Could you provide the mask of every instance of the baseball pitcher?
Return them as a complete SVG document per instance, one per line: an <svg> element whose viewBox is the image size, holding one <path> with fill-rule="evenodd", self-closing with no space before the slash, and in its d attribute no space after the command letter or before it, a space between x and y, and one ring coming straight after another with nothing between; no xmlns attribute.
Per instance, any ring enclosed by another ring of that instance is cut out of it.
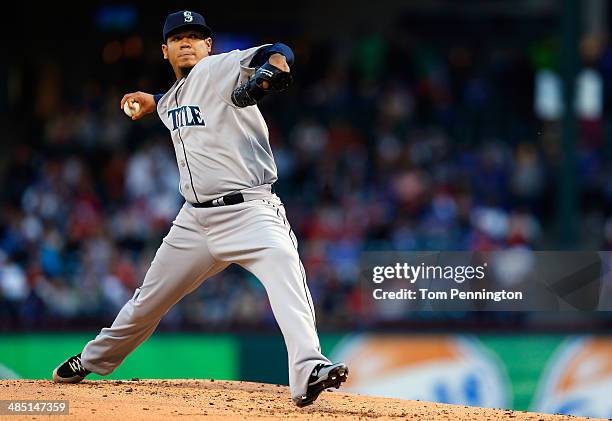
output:
<svg viewBox="0 0 612 421"><path fill-rule="evenodd" d="M211 31L200 14L190 11L181 11L167 15L163 31L162 53L176 74L176 82L165 94L156 96L141 92L124 95L120 105L139 103L131 119L136 120L155 110L169 131L175 151L180 177L179 189L185 202L154 258L142 284L120 311L112 325L103 329L79 354L68 359L53 371L54 382L79 383L91 372L103 375L111 374L128 355L153 333L161 319L171 307L207 279L235 262L253 273L264 285L287 347L291 397L298 407L310 404L327 388L340 386L347 379L348 369L344 363L333 364L321 353L315 322L314 306L306 283L305 272L297 251L297 241L288 221L283 204L273 189L277 171L270 146L267 126L256 104L265 96L285 90L291 83L290 67L295 59L290 47L280 43L211 55L212 42Z"/></svg>

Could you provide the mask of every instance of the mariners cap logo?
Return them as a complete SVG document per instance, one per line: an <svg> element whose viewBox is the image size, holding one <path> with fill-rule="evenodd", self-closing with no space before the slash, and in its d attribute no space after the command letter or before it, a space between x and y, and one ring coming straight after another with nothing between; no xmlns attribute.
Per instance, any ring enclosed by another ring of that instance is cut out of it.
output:
<svg viewBox="0 0 612 421"><path fill-rule="evenodd" d="M162 32L164 43L168 38L169 34L187 26L191 29L198 29L207 36L211 36L211 30L206 24L204 17L200 14L196 12L187 10L182 10L169 14L166 18Z"/></svg>

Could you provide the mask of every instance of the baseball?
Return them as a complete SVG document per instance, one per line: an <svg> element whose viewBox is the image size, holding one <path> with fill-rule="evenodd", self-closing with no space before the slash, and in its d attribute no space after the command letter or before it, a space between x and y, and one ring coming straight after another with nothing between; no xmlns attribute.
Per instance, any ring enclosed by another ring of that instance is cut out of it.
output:
<svg viewBox="0 0 612 421"><path fill-rule="evenodd" d="M134 100L127 100L124 104L123 109L126 115L130 117L131 117L138 113L140 109L140 103Z"/></svg>

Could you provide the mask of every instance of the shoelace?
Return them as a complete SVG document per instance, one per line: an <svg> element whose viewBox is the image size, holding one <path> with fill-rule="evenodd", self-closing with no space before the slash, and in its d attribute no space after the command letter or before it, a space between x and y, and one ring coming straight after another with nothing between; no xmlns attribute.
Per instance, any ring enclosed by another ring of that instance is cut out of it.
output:
<svg viewBox="0 0 612 421"><path fill-rule="evenodd" d="M72 360L68 362L69 365L72 370L78 373L82 373L86 371L86 370L82 365L80 358L77 357Z"/></svg>
<svg viewBox="0 0 612 421"><path fill-rule="evenodd" d="M324 364L318 364L313 370L310 377L311 379L315 379L318 377L319 373L319 372L324 366Z"/></svg>

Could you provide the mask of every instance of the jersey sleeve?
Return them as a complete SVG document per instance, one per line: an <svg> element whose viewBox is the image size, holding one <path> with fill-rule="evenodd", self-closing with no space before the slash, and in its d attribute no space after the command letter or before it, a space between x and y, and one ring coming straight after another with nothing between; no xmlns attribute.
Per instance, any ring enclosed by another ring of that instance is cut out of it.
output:
<svg viewBox="0 0 612 421"><path fill-rule="evenodd" d="M235 88L246 81L253 75L256 69L251 62L260 49L267 47L267 45L263 45L245 50L236 50L216 56L217 60L211 62L210 68L211 82L224 101L233 106L231 99L231 95Z"/></svg>
<svg viewBox="0 0 612 421"><path fill-rule="evenodd" d="M155 94L153 95L155 103L156 104L158 103L161 98L166 94L164 93L160 94Z"/></svg>
<svg viewBox="0 0 612 421"><path fill-rule="evenodd" d="M285 56L287 62L290 67L293 66L294 60L294 54L291 48L286 45L282 43L276 43L271 45L270 45L259 48L257 52L252 59L250 63L250 67L258 67L264 64L269 58L272 54L278 53Z"/></svg>

